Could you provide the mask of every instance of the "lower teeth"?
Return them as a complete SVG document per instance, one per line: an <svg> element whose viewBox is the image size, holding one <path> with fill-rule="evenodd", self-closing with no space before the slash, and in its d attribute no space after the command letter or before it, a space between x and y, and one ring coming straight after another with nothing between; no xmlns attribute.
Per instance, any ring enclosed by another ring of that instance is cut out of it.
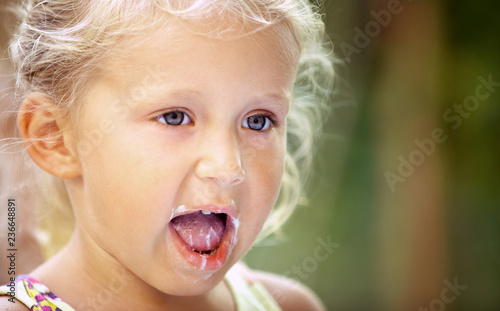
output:
<svg viewBox="0 0 500 311"><path fill-rule="evenodd" d="M208 250L200 251L193 249L192 250L200 254L205 255L210 255L214 254L217 250L219 248L214 248L216 249Z"/></svg>

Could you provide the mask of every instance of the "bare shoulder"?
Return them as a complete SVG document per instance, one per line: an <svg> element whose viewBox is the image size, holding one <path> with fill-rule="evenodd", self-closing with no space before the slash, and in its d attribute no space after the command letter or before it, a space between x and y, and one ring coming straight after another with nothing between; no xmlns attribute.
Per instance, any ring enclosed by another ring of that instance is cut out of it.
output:
<svg viewBox="0 0 500 311"><path fill-rule="evenodd" d="M285 277L266 272L253 270L252 269L251 274L253 279L260 282L270 293L284 311L305 310L311 310L315 311L326 310L319 298L308 288L304 285L298 282Z"/></svg>
<svg viewBox="0 0 500 311"><path fill-rule="evenodd" d="M11 311L25 311L30 309L28 308L19 301L14 299L15 303L9 301L10 296L1 296L0 299L0 310Z"/></svg>

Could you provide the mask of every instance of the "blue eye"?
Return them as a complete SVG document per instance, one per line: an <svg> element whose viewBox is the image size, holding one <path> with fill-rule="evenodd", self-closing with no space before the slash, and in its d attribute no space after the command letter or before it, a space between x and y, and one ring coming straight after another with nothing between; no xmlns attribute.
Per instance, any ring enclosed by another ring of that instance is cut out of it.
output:
<svg viewBox="0 0 500 311"><path fill-rule="evenodd" d="M272 122L269 117L268 117L264 115L254 115L244 119L242 125L244 128L248 128L252 130L259 131L267 130L270 126Z"/></svg>
<svg viewBox="0 0 500 311"><path fill-rule="evenodd" d="M174 126L190 124L192 121L189 117L188 115L181 111L173 111L161 115L156 118L159 122L169 125L173 125Z"/></svg>

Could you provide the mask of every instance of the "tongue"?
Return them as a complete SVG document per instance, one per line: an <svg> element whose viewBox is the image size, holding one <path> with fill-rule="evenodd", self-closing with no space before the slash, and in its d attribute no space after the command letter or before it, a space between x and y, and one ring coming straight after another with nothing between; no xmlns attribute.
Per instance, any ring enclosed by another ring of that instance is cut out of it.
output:
<svg viewBox="0 0 500 311"><path fill-rule="evenodd" d="M212 213L207 216L200 211L197 212L179 216L172 219L173 226L180 237L191 249L201 252L202 251L211 251L219 246L225 227L225 222L226 214L216 214Z"/></svg>

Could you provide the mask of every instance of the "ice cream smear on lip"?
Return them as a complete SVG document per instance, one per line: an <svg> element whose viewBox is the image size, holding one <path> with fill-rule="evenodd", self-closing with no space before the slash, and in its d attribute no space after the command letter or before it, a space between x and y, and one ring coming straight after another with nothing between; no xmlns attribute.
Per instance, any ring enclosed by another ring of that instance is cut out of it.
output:
<svg viewBox="0 0 500 311"><path fill-rule="evenodd" d="M170 218L170 222L173 219L175 214L177 214L182 213L187 211L186 207L183 205L181 205L179 206L173 210L172 210Z"/></svg>

